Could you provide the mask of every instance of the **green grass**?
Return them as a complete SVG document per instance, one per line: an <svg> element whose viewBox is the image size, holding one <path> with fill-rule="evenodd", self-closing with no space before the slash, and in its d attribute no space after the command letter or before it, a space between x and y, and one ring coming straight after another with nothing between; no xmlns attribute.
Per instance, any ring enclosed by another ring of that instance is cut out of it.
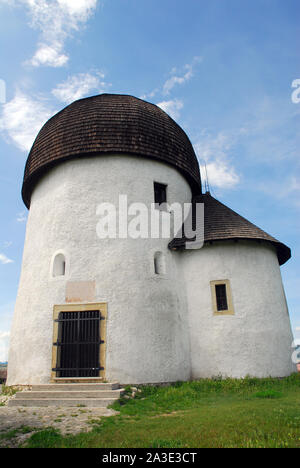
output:
<svg viewBox="0 0 300 468"><path fill-rule="evenodd" d="M5 432L0 433L0 441L3 440L8 440L13 438L20 434L26 434L35 431L35 429L27 426L21 426L19 428Z"/></svg>
<svg viewBox="0 0 300 468"><path fill-rule="evenodd" d="M181 382L165 387L146 386L134 399L123 399L111 406L121 414L111 417L91 420L92 431L75 435L61 436L57 430L51 429L39 432L31 436L26 443L26 447L89 447L93 448L140 447L150 448L185 447L189 448L208 447L300 447L300 374L295 374L285 379L261 379L247 378L242 380L230 379L222 380L217 378L209 380L205 379L193 382Z"/></svg>
<svg viewBox="0 0 300 468"><path fill-rule="evenodd" d="M50 427L50 428L45 429L36 433L32 435L30 439L29 438L30 442L28 445L34 447L48 448L52 448L60 445L61 436L58 430Z"/></svg>
<svg viewBox="0 0 300 468"><path fill-rule="evenodd" d="M271 390L263 390L265 391L261 391L254 394L253 396L257 398L263 398L272 399L281 398L283 395L283 393L277 391Z"/></svg>
<svg viewBox="0 0 300 468"><path fill-rule="evenodd" d="M12 396L19 390L15 387L11 386L7 386L4 384L2 384L2 394L5 395L10 396Z"/></svg>
<svg viewBox="0 0 300 468"><path fill-rule="evenodd" d="M184 446L181 440L163 439L157 438L150 442L149 448L183 448Z"/></svg>

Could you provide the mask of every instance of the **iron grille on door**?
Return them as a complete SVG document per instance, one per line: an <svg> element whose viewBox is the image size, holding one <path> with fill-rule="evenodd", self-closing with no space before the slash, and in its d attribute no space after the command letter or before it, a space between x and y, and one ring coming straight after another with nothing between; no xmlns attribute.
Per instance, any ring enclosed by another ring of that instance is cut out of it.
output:
<svg viewBox="0 0 300 468"><path fill-rule="evenodd" d="M84 311L60 312L57 320L58 324L58 337L57 342L53 344L57 347L57 367L51 370L56 372L56 377L99 377L99 371L104 368L100 366L100 346L103 342L100 338L100 325L101 315L99 310L88 310Z"/></svg>

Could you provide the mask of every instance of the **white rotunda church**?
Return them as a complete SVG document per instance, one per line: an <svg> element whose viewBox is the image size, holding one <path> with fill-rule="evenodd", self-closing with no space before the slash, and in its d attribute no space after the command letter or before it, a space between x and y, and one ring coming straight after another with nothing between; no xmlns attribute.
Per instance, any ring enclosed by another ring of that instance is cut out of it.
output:
<svg viewBox="0 0 300 468"><path fill-rule="evenodd" d="M45 384L67 378L96 378L125 383L157 383L216 376L241 378L247 376L286 376L296 370L291 359L292 331L279 267L291 257L290 249L206 193L202 192L198 161L187 135L168 115L155 105L128 95L104 94L76 101L51 118L40 131L33 145L26 164L22 192L23 200L29 211L21 275L11 334L7 385ZM186 238L141 237L131 238L124 236L100 239L97 233L97 207L103 202L119 207L119 195L127 195L128 204L139 202L149 207L153 204L191 203L204 203L204 246L198 249L186 249Z"/></svg>

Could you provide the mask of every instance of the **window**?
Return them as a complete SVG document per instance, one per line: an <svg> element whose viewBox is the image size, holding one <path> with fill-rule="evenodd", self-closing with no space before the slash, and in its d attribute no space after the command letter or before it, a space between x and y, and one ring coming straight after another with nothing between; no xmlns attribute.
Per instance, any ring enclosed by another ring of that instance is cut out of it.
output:
<svg viewBox="0 0 300 468"><path fill-rule="evenodd" d="M214 315L234 315L234 311L233 306L230 282L229 280L220 280L216 281L210 281L211 288L213 311Z"/></svg>
<svg viewBox="0 0 300 468"><path fill-rule="evenodd" d="M162 204L167 202L167 185L162 184L160 183L154 182L154 198L155 204L161 205Z"/></svg>
<svg viewBox="0 0 300 468"><path fill-rule="evenodd" d="M217 310L219 311L228 310L227 298L226 289L226 284L217 284L219 285L215 285L216 298L217 306Z"/></svg>
<svg viewBox="0 0 300 468"><path fill-rule="evenodd" d="M154 271L156 275L163 275L166 273L165 260L164 256L162 252L156 252L154 256Z"/></svg>
<svg viewBox="0 0 300 468"><path fill-rule="evenodd" d="M53 277L61 276L65 276L66 270L66 263L65 258L63 254L60 253L55 256L53 264L53 272L52 270Z"/></svg>

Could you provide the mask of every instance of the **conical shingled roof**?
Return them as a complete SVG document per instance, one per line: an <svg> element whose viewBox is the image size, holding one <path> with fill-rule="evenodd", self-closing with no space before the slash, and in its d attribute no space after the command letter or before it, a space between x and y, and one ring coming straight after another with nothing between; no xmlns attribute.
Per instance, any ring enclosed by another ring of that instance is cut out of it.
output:
<svg viewBox="0 0 300 468"><path fill-rule="evenodd" d="M194 203L204 203L204 243L225 240L237 240L242 239L264 241L270 242L277 249L278 260L280 265L284 264L291 256L291 249L256 226L243 217L220 202L210 195L210 193L206 193L195 198ZM169 244L169 248L173 250L184 249L186 241L191 242L184 237L180 238L174 238Z"/></svg>
<svg viewBox="0 0 300 468"><path fill-rule="evenodd" d="M29 207L32 192L35 184L43 174L54 165L73 158L89 156L100 156L104 154L125 154L155 159L169 164L178 169L190 184L194 194L201 194L201 186L200 173L198 161L191 143L186 134L176 122L158 106L129 95L107 94L103 94L95 96L77 100L52 117L41 129L32 147L26 164L22 191L22 195L25 205Z"/></svg>

